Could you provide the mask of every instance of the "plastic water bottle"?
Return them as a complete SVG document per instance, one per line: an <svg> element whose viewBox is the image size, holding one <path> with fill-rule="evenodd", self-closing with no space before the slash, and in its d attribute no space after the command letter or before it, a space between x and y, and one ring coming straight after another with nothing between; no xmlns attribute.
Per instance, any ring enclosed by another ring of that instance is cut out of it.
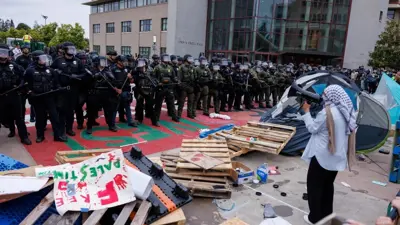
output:
<svg viewBox="0 0 400 225"><path fill-rule="evenodd" d="M256 172L257 178L260 182L265 184L266 182L267 184L268 176L268 171L269 173L268 164L266 163L261 164L259 167L258 167Z"/></svg>

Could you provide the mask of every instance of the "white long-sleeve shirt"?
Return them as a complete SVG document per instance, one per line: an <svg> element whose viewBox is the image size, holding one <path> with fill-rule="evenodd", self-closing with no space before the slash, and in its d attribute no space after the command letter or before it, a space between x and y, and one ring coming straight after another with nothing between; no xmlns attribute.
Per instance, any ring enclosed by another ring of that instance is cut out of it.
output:
<svg viewBox="0 0 400 225"><path fill-rule="evenodd" d="M309 163L310 163L312 157L315 156L317 160L322 167L327 170L334 171L342 171L346 169L347 165L348 136L346 133L346 123L344 118L340 112L335 106L331 106L331 110L333 118L335 129L335 144L336 150L335 154L331 154L328 148L329 138L327 126L326 121L326 113L325 108L320 112L319 112L314 120L308 112L303 117L306 127L311 134L311 137L302 156L302 159Z"/></svg>

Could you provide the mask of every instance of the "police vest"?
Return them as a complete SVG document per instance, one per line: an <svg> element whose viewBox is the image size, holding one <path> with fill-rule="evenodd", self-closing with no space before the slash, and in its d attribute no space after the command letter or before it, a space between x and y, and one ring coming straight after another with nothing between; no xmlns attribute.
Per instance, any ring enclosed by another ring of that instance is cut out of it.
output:
<svg viewBox="0 0 400 225"><path fill-rule="evenodd" d="M44 70L46 71L39 71L35 70L35 71L33 74L33 92L37 94L43 93L51 91L52 87L53 87L52 82L53 80L51 72L49 69Z"/></svg>
<svg viewBox="0 0 400 225"><path fill-rule="evenodd" d="M182 78L181 76L182 82L186 82L188 83L193 82L194 78L194 71L193 67L189 66L183 66L181 67L182 73Z"/></svg>
<svg viewBox="0 0 400 225"><path fill-rule="evenodd" d="M14 69L15 69L13 64L9 64L3 67L0 67L0 90L5 91L12 89L14 85L16 85L18 80L18 76L15 74Z"/></svg>
<svg viewBox="0 0 400 225"><path fill-rule="evenodd" d="M172 71L173 69L171 67L167 66L168 67L160 66L158 67L159 69L161 79L161 83L166 84L168 84L172 82Z"/></svg>
<svg viewBox="0 0 400 225"><path fill-rule="evenodd" d="M199 69L199 75L198 79L199 83L204 84L208 83L210 80L210 76L209 71L208 71L205 69Z"/></svg>

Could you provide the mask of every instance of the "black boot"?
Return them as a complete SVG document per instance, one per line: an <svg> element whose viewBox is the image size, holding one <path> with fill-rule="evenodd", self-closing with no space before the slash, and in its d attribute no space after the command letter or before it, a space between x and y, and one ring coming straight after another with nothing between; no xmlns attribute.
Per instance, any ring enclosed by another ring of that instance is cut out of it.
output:
<svg viewBox="0 0 400 225"><path fill-rule="evenodd" d="M96 121L94 121L93 124L93 126L99 126L100 124Z"/></svg>
<svg viewBox="0 0 400 225"><path fill-rule="evenodd" d="M43 136L39 137L36 138L36 143L40 143L44 141L45 139L45 137Z"/></svg>
<svg viewBox="0 0 400 225"><path fill-rule="evenodd" d="M73 130L69 130L65 132L67 133L66 134L70 136L75 136L76 134Z"/></svg>
<svg viewBox="0 0 400 225"><path fill-rule="evenodd" d="M127 122L125 118L121 117L120 116L119 121L120 123L124 123Z"/></svg>
<svg viewBox="0 0 400 225"><path fill-rule="evenodd" d="M109 127L109 131L115 132L119 131L118 130L116 126L111 126L113 127Z"/></svg>
<svg viewBox="0 0 400 225"><path fill-rule="evenodd" d="M25 145L32 145L32 143L29 138L25 137L27 138L21 139L21 143Z"/></svg>
<svg viewBox="0 0 400 225"><path fill-rule="evenodd" d="M77 128L78 130L82 130L84 128L82 124L78 124Z"/></svg>
<svg viewBox="0 0 400 225"><path fill-rule="evenodd" d="M179 118L175 117L176 118L172 118L172 120L178 123L180 122Z"/></svg>
<svg viewBox="0 0 400 225"><path fill-rule="evenodd" d="M128 123L128 126L132 127L136 127L139 125L135 122L131 122L133 123Z"/></svg>
<svg viewBox="0 0 400 225"><path fill-rule="evenodd" d="M67 136L61 136L59 137L54 137L54 141L57 142L67 142L68 140Z"/></svg>
<svg viewBox="0 0 400 225"><path fill-rule="evenodd" d="M8 135L9 138L11 138L15 136L15 130L10 130L10 133Z"/></svg>
<svg viewBox="0 0 400 225"><path fill-rule="evenodd" d="M152 122L152 125L156 127L160 127L160 126L158 122Z"/></svg>
<svg viewBox="0 0 400 225"><path fill-rule="evenodd" d="M92 135L92 128L87 128L86 131L86 133L90 135L91 133Z"/></svg>
<svg viewBox="0 0 400 225"><path fill-rule="evenodd" d="M209 116L210 114L207 112L203 112L204 117L205 116Z"/></svg>

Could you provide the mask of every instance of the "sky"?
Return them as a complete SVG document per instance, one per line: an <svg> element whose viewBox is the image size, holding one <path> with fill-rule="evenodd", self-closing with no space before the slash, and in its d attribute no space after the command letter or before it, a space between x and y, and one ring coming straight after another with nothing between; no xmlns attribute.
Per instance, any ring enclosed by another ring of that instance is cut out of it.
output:
<svg viewBox="0 0 400 225"><path fill-rule="evenodd" d="M25 23L31 27L33 27L34 21L36 21L43 26L45 22L42 15L48 16L47 23L55 22L59 24L69 24L80 23L85 30L85 37L89 37L89 20L90 6L81 5L84 2L88 2L91 0L0 0L1 4L0 9L0 18L4 20L12 18L16 27L18 23Z"/></svg>

